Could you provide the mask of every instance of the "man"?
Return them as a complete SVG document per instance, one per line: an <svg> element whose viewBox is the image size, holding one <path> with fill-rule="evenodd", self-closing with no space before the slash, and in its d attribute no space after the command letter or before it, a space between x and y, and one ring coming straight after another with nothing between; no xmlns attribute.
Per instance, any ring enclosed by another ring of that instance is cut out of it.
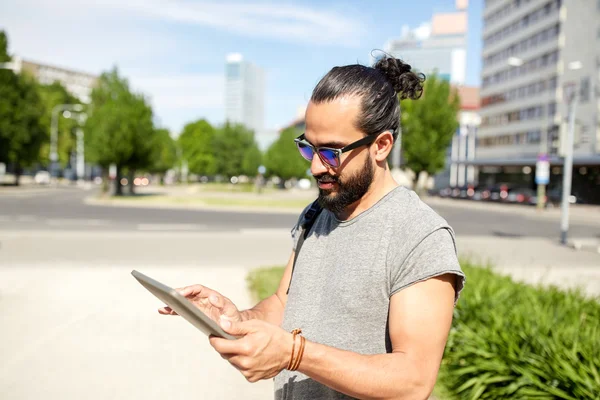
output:
<svg viewBox="0 0 600 400"><path fill-rule="evenodd" d="M179 290L221 325L225 331L241 338L234 340L210 337L211 345L251 382L275 377L275 398L280 399L335 399L346 398L391 399L426 399L433 390L451 323L454 304L465 281L457 260L453 233L447 223L410 191L398 186L391 176L387 161L399 128L399 97L417 99L422 91L423 77L412 73L409 66L394 58L384 57L372 68L356 65L333 68L316 86L306 112L306 132L296 140L301 155L311 162L311 171L319 186L319 203L323 208L303 243L294 266L293 251L277 292L251 309L240 312L229 299L206 287L194 285ZM301 230L298 225L292 230L295 252ZM169 308L162 308L161 314L174 314Z"/></svg>

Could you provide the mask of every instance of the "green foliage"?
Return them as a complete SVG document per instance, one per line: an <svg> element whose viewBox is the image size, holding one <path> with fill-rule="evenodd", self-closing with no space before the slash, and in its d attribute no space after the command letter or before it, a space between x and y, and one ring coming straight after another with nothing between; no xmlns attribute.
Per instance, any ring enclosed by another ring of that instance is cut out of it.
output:
<svg viewBox="0 0 600 400"><path fill-rule="evenodd" d="M53 108L57 105L64 104L79 104L80 102L76 97L68 93L65 87L58 82L55 82L49 85L36 84L41 101L43 115L42 113L41 123L47 136L47 140L42 147L39 156L39 160L42 164L49 165L50 142L52 115ZM59 160L63 167L68 163L70 155L75 146L75 129L78 124L77 120L73 118L68 119L59 114L58 127L57 148Z"/></svg>
<svg viewBox="0 0 600 400"><path fill-rule="evenodd" d="M47 135L40 121L42 117L42 107L35 83L27 76L15 74L12 70L0 69L0 162L11 163L15 164L18 176L22 167L30 164L37 160L42 143L47 139ZM10 57L7 52L8 42L6 34L0 30L0 62L10 62Z"/></svg>
<svg viewBox="0 0 600 400"><path fill-rule="evenodd" d="M178 143L182 152L182 158L187 161L189 172L200 175L212 175L216 174L216 160L214 152L215 129L205 119L186 124L178 139Z"/></svg>
<svg viewBox="0 0 600 400"><path fill-rule="evenodd" d="M252 168L256 162L257 158L256 153L261 154L254 139L254 133L240 124L231 124L227 122L217 131L214 143L214 152L216 160L216 164L217 174L229 177L245 174L252 176L256 175L259 164Z"/></svg>
<svg viewBox="0 0 600 400"><path fill-rule="evenodd" d="M452 399L523 399L527 398L550 399L600 399L600 305L597 301L585 298L576 291L564 292L554 288L538 288L514 282L509 278L500 276L487 269L475 268L468 265L463 267L468 278L468 283L455 311L453 327L448 340L438 382Z"/></svg>
<svg viewBox="0 0 600 400"><path fill-rule="evenodd" d="M262 162L263 156L261 152L256 143L255 143L246 150L242 162L241 169L242 167L242 174L248 176L252 177L257 175L258 169Z"/></svg>
<svg viewBox="0 0 600 400"><path fill-rule="evenodd" d="M152 150L151 163L148 170L153 173L164 173L175 166L177 155L176 143L175 142L167 129L157 129L152 138Z"/></svg>
<svg viewBox="0 0 600 400"><path fill-rule="evenodd" d="M294 142L294 139L301 134L296 128L289 128L281 132L279 137L269 148L266 153L264 162L267 169L267 174L271 176L275 175L285 180L293 178L302 178L306 177L306 171L310 168L310 164L300 155Z"/></svg>
<svg viewBox="0 0 600 400"><path fill-rule="evenodd" d="M432 175L444 168L446 152L459 125L457 118L460 107L460 100L456 92L452 93L449 83L432 74L425 82L423 97L417 101L404 99L401 103L402 112L401 116L403 156L406 164L417 176L423 171Z"/></svg>
<svg viewBox="0 0 600 400"><path fill-rule="evenodd" d="M92 102L88 118L85 125L85 139L86 157L90 162L94 162L105 168L114 163L117 167L117 179L121 174L122 168L128 168L131 174L135 169L149 167L152 149L154 130L152 118L152 110L143 96L132 92L127 81L119 76L116 68L111 71L101 75L97 86L91 93ZM116 179L116 193L120 194L121 187Z"/></svg>
<svg viewBox="0 0 600 400"><path fill-rule="evenodd" d="M284 272L284 267L275 266L277 267L265 267L252 270L247 276L246 280L249 289L253 296L257 301L261 301L275 293L277 289Z"/></svg>

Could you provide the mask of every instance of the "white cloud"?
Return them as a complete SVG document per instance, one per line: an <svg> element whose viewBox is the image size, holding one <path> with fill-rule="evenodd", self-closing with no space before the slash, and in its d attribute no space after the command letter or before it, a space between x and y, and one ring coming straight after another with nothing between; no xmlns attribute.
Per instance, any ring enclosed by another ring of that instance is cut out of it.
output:
<svg viewBox="0 0 600 400"><path fill-rule="evenodd" d="M222 108L224 103L224 89L225 85L223 76L215 74L196 74L192 75L163 76L147 77L135 77L131 79L131 84L134 90L142 91L150 97L153 106L160 110L184 109L198 110L204 108Z"/></svg>
<svg viewBox="0 0 600 400"><path fill-rule="evenodd" d="M315 45L328 45L357 46L367 30L361 19L344 16L335 12L314 9L290 4L280 4L273 2L226 2L175 0L61 0L56 1L40 0L21 0L21 6L44 8L51 13L59 11L61 14L74 16L83 14L112 12L116 16L123 17L124 13L132 16L211 27L247 36L261 37L270 39Z"/></svg>

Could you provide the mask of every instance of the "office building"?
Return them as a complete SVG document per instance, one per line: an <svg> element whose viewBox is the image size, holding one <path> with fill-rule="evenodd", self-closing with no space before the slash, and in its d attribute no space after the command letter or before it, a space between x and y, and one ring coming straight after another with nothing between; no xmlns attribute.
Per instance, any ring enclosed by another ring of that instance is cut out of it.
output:
<svg viewBox="0 0 600 400"><path fill-rule="evenodd" d="M427 75L436 72L441 77L456 85L463 85L466 79L467 13L468 0L456 0L456 11L445 13L434 13L431 21L413 29L403 26L400 38L389 40L383 49L388 53L410 64L414 70L422 72Z"/></svg>
<svg viewBox="0 0 600 400"><path fill-rule="evenodd" d="M227 121L233 123L239 123L254 131L257 134L261 134L264 129L265 107L265 75L263 70L250 62L244 60L241 54L236 53L227 55L226 62L225 115Z"/></svg>
<svg viewBox="0 0 600 400"><path fill-rule="evenodd" d="M551 167L549 190L559 190L562 182L562 168L569 110L565 95L573 89L577 98L574 151L573 192L581 201L600 203L600 135L599 114L600 106L598 92L600 85L600 3L596 0L486 0L484 10L483 47L482 51L481 126L478 132L474 165L478 167L479 182L488 184L504 182L535 188L535 165L538 154L549 154Z"/></svg>
<svg viewBox="0 0 600 400"><path fill-rule="evenodd" d="M15 72L19 73L24 72L29 74L35 78L39 83L47 85L51 84L55 82L60 82L66 89L70 93L84 103L90 103L91 99L91 92L97 83L98 77L92 74L72 70L22 59L19 57L14 57L13 62L15 65Z"/></svg>

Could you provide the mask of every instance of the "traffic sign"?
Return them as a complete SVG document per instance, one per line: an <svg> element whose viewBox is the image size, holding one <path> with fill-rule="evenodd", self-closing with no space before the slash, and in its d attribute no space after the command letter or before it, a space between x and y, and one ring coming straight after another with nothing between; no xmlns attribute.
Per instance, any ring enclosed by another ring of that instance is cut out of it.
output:
<svg viewBox="0 0 600 400"><path fill-rule="evenodd" d="M258 168L258 173L262 175L265 174L266 170L266 167L262 165L261 164Z"/></svg>
<svg viewBox="0 0 600 400"><path fill-rule="evenodd" d="M550 164L548 155L544 154L540 154L537 159L536 168L535 183L539 185L546 185L549 183L550 175Z"/></svg>

